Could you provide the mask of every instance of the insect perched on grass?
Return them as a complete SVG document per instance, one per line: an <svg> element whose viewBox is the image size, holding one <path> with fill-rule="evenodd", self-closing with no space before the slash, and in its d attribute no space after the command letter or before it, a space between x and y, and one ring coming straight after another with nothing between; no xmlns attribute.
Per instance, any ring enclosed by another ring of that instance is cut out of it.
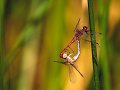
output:
<svg viewBox="0 0 120 90"><path fill-rule="evenodd" d="M81 73L77 68L74 63L74 61L75 63L77 59L78 60L79 55L80 57L80 37L85 34L87 34L88 30L86 26L83 26L82 30L80 30L78 29L78 25L80 21L80 19L79 19L76 26L74 30L75 34L74 36L70 42L67 46L67 47L64 48L60 54L60 58L62 58L66 60L64 62L54 61L60 63L67 65L70 65L76 69L80 75L84 78L84 77ZM75 55L73 58L69 56L73 55L69 52L68 48L69 48L73 51L74 54L74 52L70 47L72 43L73 44L76 40L77 41L78 47L78 51L76 55Z"/></svg>
<svg viewBox="0 0 120 90"><path fill-rule="evenodd" d="M78 28L78 24L79 26L80 19L79 19L74 30L75 34L71 41L70 42L67 46L68 47L65 47L63 51L60 53L60 55L61 59L64 52L67 48L69 48L74 52L70 47L72 43L73 43L77 40L81 41L80 40L80 38L83 34L84 35L88 34L89 31L86 26L82 26L84 27L80 30Z"/></svg>
<svg viewBox="0 0 120 90"><path fill-rule="evenodd" d="M64 51L68 49L69 48L74 52L70 47L72 43L73 43L77 40L81 41L80 40L80 39L90 42L92 41L85 39L82 38L82 36L85 36L89 34L90 30L88 30L87 26L82 26L84 27L80 30L79 28L78 30L78 24L79 26L80 19L79 19L76 26L74 30L75 34L74 36L68 45L64 48L60 54L60 58L64 57L63 56ZM100 45L98 43L95 44ZM100 32L99 34L101 34Z"/></svg>
<svg viewBox="0 0 120 90"><path fill-rule="evenodd" d="M67 65L72 65L70 66L74 67L75 71L76 69L80 75L84 78L84 77L80 71L78 69L74 63L75 62L77 61L80 55L80 41L82 38L82 36L87 35L88 35L90 30L88 30L87 26L83 26L83 28L82 29L78 29L78 24L79 26L80 19L79 19L76 26L74 30L75 35L74 36L68 45L64 48L60 54L60 58L62 58L66 61L61 62L57 61L53 61L56 62L61 63ZM77 54L73 57L70 56L72 55L68 49L69 47L69 50L70 48L73 52L74 54L74 50L72 50L71 47L70 46L76 41L77 41L78 49L78 50ZM86 41L91 42L90 40L83 39ZM98 44L97 42L96 44Z"/></svg>
<svg viewBox="0 0 120 90"><path fill-rule="evenodd" d="M63 58L63 55L68 48L69 48L73 51L74 54L74 52L70 47L72 43L73 44L77 39L80 43L80 39L87 41L88 42L92 42L89 40L81 38L83 37L81 36L85 36L89 34L90 32L90 30L88 30L87 26L82 26L84 27L80 30L79 28L78 30L78 24L79 26L80 19L79 19L74 30L75 35L74 36L68 45L64 48L60 54L60 58ZM100 45L96 42L96 43L98 46ZM100 34L102 33L97 33ZM97 65L97 62L96 63Z"/></svg>

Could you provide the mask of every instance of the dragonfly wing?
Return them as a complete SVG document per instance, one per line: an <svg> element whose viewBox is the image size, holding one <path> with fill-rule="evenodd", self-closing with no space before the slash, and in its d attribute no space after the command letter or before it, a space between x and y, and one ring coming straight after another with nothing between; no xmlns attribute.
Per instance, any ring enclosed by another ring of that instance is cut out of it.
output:
<svg viewBox="0 0 120 90"><path fill-rule="evenodd" d="M76 75L75 74L72 66L70 65L68 65L68 69L69 73L67 74L69 74L70 82L75 83L76 79Z"/></svg>
<svg viewBox="0 0 120 90"><path fill-rule="evenodd" d="M79 22L80 22L80 18L79 18L75 28L74 31L75 33L78 28Z"/></svg>
<svg viewBox="0 0 120 90"><path fill-rule="evenodd" d="M73 66L75 70L77 70L78 73L84 78L83 74L81 73L75 64L71 64L71 66Z"/></svg>

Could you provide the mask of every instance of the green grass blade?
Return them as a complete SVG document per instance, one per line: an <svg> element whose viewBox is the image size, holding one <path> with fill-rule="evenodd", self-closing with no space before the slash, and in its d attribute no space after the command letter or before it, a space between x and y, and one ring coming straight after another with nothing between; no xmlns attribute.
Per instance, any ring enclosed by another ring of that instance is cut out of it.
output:
<svg viewBox="0 0 120 90"><path fill-rule="evenodd" d="M95 26L94 19L93 6L93 0L88 0L88 5L89 19L90 28L91 38L91 43L92 55L93 67L93 71L94 83L95 87L94 85L95 89L95 90L99 90L99 78L98 74L99 76L98 70L97 59L97 55L96 44L95 31Z"/></svg>
<svg viewBox="0 0 120 90"><path fill-rule="evenodd" d="M5 40L4 36L5 32L4 27L4 19L5 5L5 0L0 0L0 90L4 90L4 72L3 74L4 70L5 54L5 50L3 49L5 49L5 45L3 44L5 44Z"/></svg>
<svg viewBox="0 0 120 90"><path fill-rule="evenodd" d="M100 42L101 47L100 60L101 72L102 70L103 76L103 83L104 83L102 87L103 87L103 90L111 90L110 83L110 76L108 75L110 75L109 71L108 58L108 51L107 38L107 34L108 20L109 9L109 5L110 1L108 0L105 4L104 0L98 0L98 4L99 10L98 8L99 12L99 15L100 19L99 17L100 21L99 19L100 30L102 34L101 37L101 44Z"/></svg>

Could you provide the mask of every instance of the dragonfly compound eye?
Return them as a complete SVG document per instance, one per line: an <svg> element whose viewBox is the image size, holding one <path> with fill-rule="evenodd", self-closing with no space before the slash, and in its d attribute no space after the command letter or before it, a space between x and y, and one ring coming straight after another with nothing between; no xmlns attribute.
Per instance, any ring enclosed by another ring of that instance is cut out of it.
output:
<svg viewBox="0 0 120 90"><path fill-rule="evenodd" d="M83 26L83 31L87 33L88 31L87 26Z"/></svg>
<svg viewBox="0 0 120 90"><path fill-rule="evenodd" d="M60 53L60 58L63 58L63 53Z"/></svg>
<svg viewBox="0 0 120 90"><path fill-rule="evenodd" d="M87 26L83 26L83 29L87 30Z"/></svg>

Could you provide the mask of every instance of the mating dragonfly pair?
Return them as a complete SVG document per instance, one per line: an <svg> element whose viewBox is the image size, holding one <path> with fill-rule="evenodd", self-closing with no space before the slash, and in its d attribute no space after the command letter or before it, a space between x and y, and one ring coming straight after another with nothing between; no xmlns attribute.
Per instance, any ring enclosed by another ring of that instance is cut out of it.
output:
<svg viewBox="0 0 120 90"><path fill-rule="evenodd" d="M63 49L61 53L60 54L60 58L62 58L66 61L61 62L57 61L54 61L60 63L67 65L71 65L75 70L77 70L78 73L84 78L83 74L81 73L75 65L74 63L77 61L80 55L80 41L81 37L87 34L88 34L89 31L86 26L82 26L84 27L82 29L78 29L78 24L79 26L80 19L79 19L76 26L74 30L75 35L74 36L70 42L64 49L64 51ZM77 50L78 50L76 55L72 57L70 56L72 55L68 49L68 48L72 50L74 52L70 47L74 42L77 42ZM88 39L87 41L89 41Z"/></svg>

